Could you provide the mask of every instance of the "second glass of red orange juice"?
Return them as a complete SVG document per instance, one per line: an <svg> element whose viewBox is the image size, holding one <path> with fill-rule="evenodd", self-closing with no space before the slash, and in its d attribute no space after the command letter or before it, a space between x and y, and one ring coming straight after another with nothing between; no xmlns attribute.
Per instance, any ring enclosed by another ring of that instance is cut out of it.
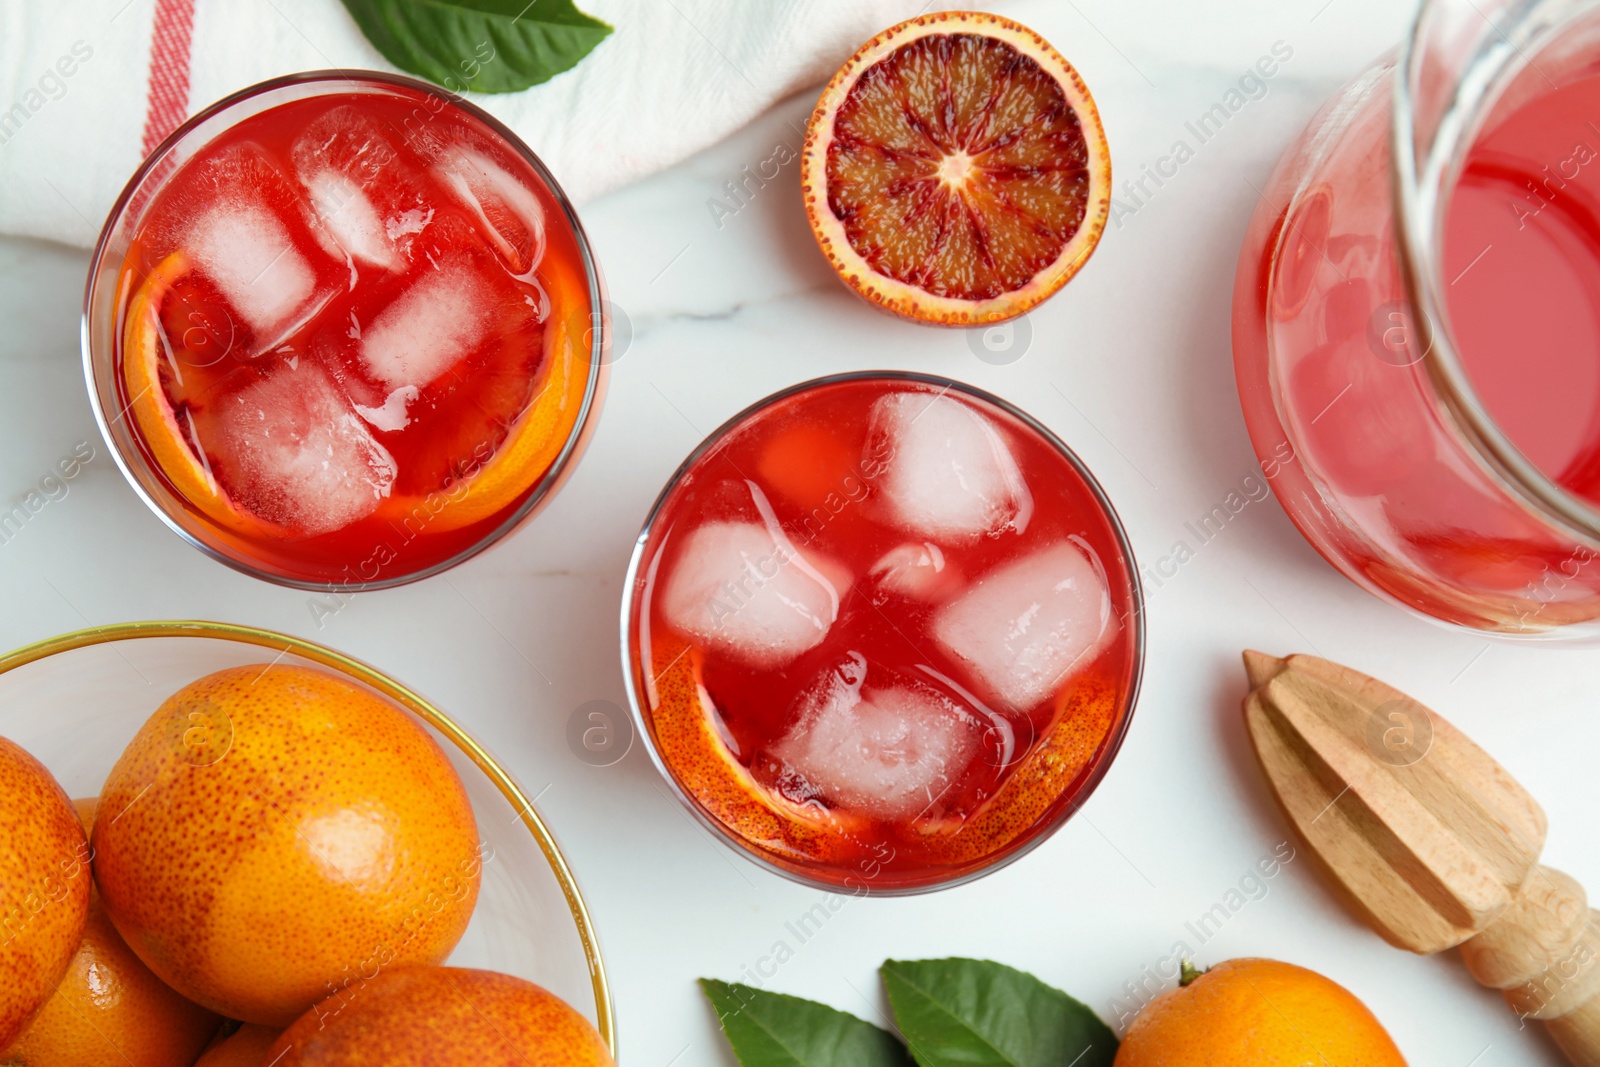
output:
<svg viewBox="0 0 1600 1067"><path fill-rule="evenodd" d="M1043 426L994 396L943 378L871 371L805 383L768 398L730 420L685 461L652 510L633 557L623 614L624 665L631 696L652 756L690 811L734 847L782 874L816 886L856 894L897 894L951 885L997 868L1042 841L1080 806L1110 765L1129 722L1142 666L1143 624L1139 586L1129 545L1104 493L1080 461Z"/></svg>

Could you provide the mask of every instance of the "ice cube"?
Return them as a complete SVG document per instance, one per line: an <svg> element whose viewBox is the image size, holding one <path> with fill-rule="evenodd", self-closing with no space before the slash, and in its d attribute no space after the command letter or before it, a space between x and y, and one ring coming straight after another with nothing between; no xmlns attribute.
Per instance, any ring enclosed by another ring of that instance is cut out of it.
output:
<svg viewBox="0 0 1600 1067"><path fill-rule="evenodd" d="M466 259L445 262L436 269L424 269L418 280L379 313L361 332L361 358L369 375L392 391L407 386L422 389L486 342L494 325L494 296Z"/></svg>
<svg viewBox="0 0 1600 1067"><path fill-rule="evenodd" d="M240 508L309 537L334 531L370 514L389 493L398 470L392 456L376 441L328 373L313 361L303 360L293 367L285 362L273 368L266 376L218 402L216 431L207 442L215 472Z"/></svg>
<svg viewBox="0 0 1600 1067"><path fill-rule="evenodd" d="M413 386L403 386L387 394L382 405L368 406L356 402L352 405L361 417L376 429L385 432L397 432L405 428L410 423L409 405L419 397L419 390Z"/></svg>
<svg viewBox="0 0 1600 1067"><path fill-rule="evenodd" d="M906 531L936 540L961 541L1011 528L1022 533L1031 517L1033 501L1014 459L995 425L964 402L946 395L918 391L893 393L877 400L871 412L865 466L880 469L878 478L890 519Z"/></svg>
<svg viewBox="0 0 1600 1067"><path fill-rule="evenodd" d="M399 154L387 132L366 112L353 104L330 109L306 126L294 143L290 155L295 172L303 177L322 170L332 170L365 187L378 183L398 161Z"/></svg>
<svg viewBox="0 0 1600 1067"><path fill-rule="evenodd" d="M262 203L225 201L212 206L194 221L185 234L184 243L194 259L197 270L213 282L233 308L257 336L258 348L271 347L301 322L305 321L332 296L333 289L317 296L317 279L309 261L296 247L286 224Z"/></svg>
<svg viewBox="0 0 1600 1067"><path fill-rule="evenodd" d="M422 232L433 218L434 209L417 207L398 212L385 222L385 232L391 241L398 241L404 237Z"/></svg>
<svg viewBox="0 0 1600 1067"><path fill-rule="evenodd" d="M969 669L979 691L1014 712L1025 712L1052 695L1076 666L1086 665L1118 629L1103 573L1080 546L1069 540L1056 543L991 571L935 614L931 631L936 642Z"/></svg>
<svg viewBox="0 0 1600 1067"><path fill-rule="evenodd" d="M526 274L542 260L545 244L544 211L536 195L520 180L493 160L487 153L467 146L456 146L446 152L438 167L438 172L446 184L476 216L507 268L514 274Z"/></svg>
<svg viewBox="0 0 1600 1067"><path fill-rule="evenodd" d="M400 263L400 257L387 228L370 199L353 180L332 170L321 170L306 180L313 210L324 226L318 233L326 251L335 256L347 253L364 263L386 270L392 269Z"/></svg>
<svg viewBox="0 0 1600 1067"><path fill-rule="evenodd" d="M222 348L224 339L251 334L233 353L251 359L279 346L317 313L340 290L346 270L344 257L328 258L318 249L302 191L260 147L246 141L203 153L183 166L142 239L163 257L169 251L182 252L192 265L199 290L217 298L218 309L204 308L205 329Z"/></svg>
<svg viewBox="0 0 1600 1067"><path fill-rule="evenodd" d="M783 767L780 777L784 791L804 797L819 797L835 805L891 819L911 818L939 807L943 796L978 756L984 742L984 729L973 716L931 688L916 685L865 689L866 661L859 653L851 653L802 698L794 724L769 752Z"/></svg>
<svg viewBox="0 0 1600 1067"><path fill-rule="evenodd" d="M295 172L310 195L313 210L323 224L317 236L331 254L342 258L346 252L356 259L383 270L395 270L407 260L410 236L423 231L434 212L425 202L425 184L418 169L398 147L390 132L358 107L346 105L332 109L308 125L296 141L290 153Z"/></svg>
<svg viewBox="0 0 1600 1067"><path fill-rule="evenodd" d="M837 564L800 552L774 522L713 521L690 532L666 583L661 607L670 624L750 666L766 669L782 666L823 641L839 613L840 593L832 574Z"/></svg>
<svg viewBox="0 0 1600 1067"><path fill-rule="evenodd" d="M940 599L959 584L959 577L940 547L932 542L906 542L890 550L871 567L869 573L879 589L887 593L925 602Z"/></svg>

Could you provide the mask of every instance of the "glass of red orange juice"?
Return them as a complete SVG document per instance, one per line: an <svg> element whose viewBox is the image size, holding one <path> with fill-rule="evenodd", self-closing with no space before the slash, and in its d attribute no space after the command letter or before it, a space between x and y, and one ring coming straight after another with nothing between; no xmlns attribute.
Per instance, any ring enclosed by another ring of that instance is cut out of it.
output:
<svg viewBox="0 0 1600 1067"><path fill-rule="evenodd" d="M725 841L779 874L838 893L888 895L946 887L994 870L1042 842L1081 806L1110 766L1128 726L1141 676L1144 632L1141 595L1131 549L1109 500L1082 462L1043 425L992 395L950 380L900 372L865 372L815 380L777 393L732 418L689 455L655 504L636 545L624 599L622 648L630 699L651 756L688 810Z"/></svg>
<svg viewBox="0 0 1600 1067"><path fill-rule="evenodd" d="M167 525L216 559L261 578L297 587L383 588L441 571L482 550L530 518L570 474L598 415L608 350L602 281L577 216L549 171L513 133L475 105L420 81L378 73L320 71L263 83L218 102L187 121L137 171L110 214L95 251L86 296L83 342L91 399L102 430L130 484Z"/></svg>
<svg viewBox="0 0 1600 1067"><path fill-rule="evenodd" d="M1522 0L1426 0L1406 42L1339 91L1286 153L1261 195L1239 259L1234 302L1234 359L1243 410L1258 455L1280 501L1312 545L1344 574L1371 592L1435 619L1500 635L1585 639L1600 634L1600 80L1600 4Z"/></svg>

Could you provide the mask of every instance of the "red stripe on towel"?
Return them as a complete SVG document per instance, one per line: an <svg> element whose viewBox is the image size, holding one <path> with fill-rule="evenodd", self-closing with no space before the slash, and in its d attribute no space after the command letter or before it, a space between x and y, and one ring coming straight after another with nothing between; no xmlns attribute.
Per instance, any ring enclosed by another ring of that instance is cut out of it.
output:
<svg viewBox="0 0 1600 1067"><path fill-rule="evenodd" d="M187 117L190 91L190 65L195 6L195 0L157 0L152 39L148 105L141 152L147 156Z"/></svg>

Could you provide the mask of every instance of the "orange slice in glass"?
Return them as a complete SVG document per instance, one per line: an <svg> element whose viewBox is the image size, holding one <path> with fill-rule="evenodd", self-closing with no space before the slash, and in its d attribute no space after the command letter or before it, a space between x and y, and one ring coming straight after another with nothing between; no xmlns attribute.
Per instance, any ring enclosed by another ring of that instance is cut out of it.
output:
<svg viewBox="0 0 1600 1067"><path fill-rule="evenodd" d="M178 372L162 318L170 294L191 268L181 251L167 256L143 281L130 299L123 328L122 371L126 408L154 464L174 490L193 507L225 529L250 537L286 535L268 522L238 509L218 482L195 444L186 415L181 417L169 394L169 379Z"/></svg>
<svg viewBox="0 0 1600 1067"><path fill-rule="evenodd" d="M883 309L921 321L952 326L1000 322L1027 311L1062 287L1091 255L1103 231L1110 207L1110 154L1096 108L1086 86L1071 65L1038 34L1010 20L984 13L949 12L924 15L891 28L864 45L832 79L813 110L802 155L802 188L811 228L832 267L855 292Z"/></svg>
<svg viewBox="0 0 1600 1067"><path fill-rule="evenodd" d="M518 417L490 456L469 467L461 478L425 496L395 494L381 510L396 522L410 521L435 533L455 530L492 517L509 506L543 477L564 449L581 416L589 378L591 321L586 280L557 271L550 279L551 312L544 334L544 367L526 410Z"/></svg>
<svg viewBox="0 0 1600 1067"><path fill-rule="evenodd" d="M930 820L917 826L938 861L958 867L994 855L1031 831L1049 813L1095 759L1117 726L1120 705L1118 685L1108 677L1093 673L1076 679L1057 697L1053 722L1039 743L1011 769L995 794L964 820Z"/></svg>
<svg viewBox="0 0 1600 1067"><path fill-rule="evenodd" d="M714 718L716 712L701 680L701 653L680 641L658 639L653 643L650 726L660 755L686 793L706 812L736 836L758 850L792 862L828 862L848 850L847 835L865 829L864 819L816 805L803 805L788 800L758 782L728 747Z"/></svg>
<svg viewBox="0 0 1600 1067"><path fill-rule="evenodd" d="M552 312L544 336L545 350L538 382L528 388L528 403L487 458L462 457L475 465L450 484L425 495L396 493L383 503L378 513L396 522L411 520L437 533L458 529L496 515L534 485L559 457L579 421L589 383L589 304L586 279L557 272L549 279ZM142 282L130 300L123 329L122 373L126 407L152 460L178 495L221 527L246 536L293 539L290 533L239 508L216 478L196 443L182 401L181 376L162 316L185 308L184 281L192 266L180 251L165 258Z"/></svg>

